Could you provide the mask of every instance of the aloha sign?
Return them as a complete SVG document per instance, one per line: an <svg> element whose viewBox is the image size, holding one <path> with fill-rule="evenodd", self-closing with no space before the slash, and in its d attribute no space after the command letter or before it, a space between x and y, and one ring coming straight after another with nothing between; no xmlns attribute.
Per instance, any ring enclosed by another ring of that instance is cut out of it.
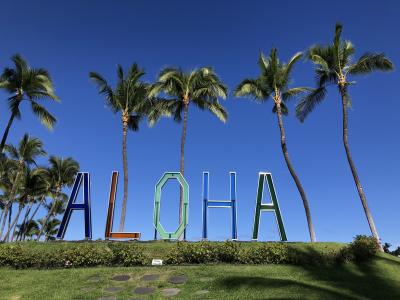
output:
<svg viewBox="0 0 400 300"><path fill-rule="evenodd" d="M153 223L156 234L158 233L161 239L177 240L184 232L188 224L189 218L189 186L187 182L180 172L165 172L155 186L153 218ZM88 172L79 172L76 177L68 202L66 209L57 234L57 239L63 239L65 235L72 213L77 210L84 210L85 239L92 239L92 220L91 216L90 175ZM260 172L259 175L255 207L252 240L258 240L259 228L261 212L272 212L274 213L281 241L287 241L286 234L278 201L271 173L264 172ZM227 208L231 210L231 240L237 240L237 207L236 184L236 173L231 171L229 175L230 181L230 198L227 200L212 200L209 196L209 172L203 172L203 194L202 205L203 209L202 216L202 238L206 240L208 237L208 210L212 208ZM167 232L160 222L161 194L163 187L171 180L177 180L183 191L183 208L181 214L181 221L177 229L173 232ZM113 231L113 223L117 189L118 183L118 171L112 172L105 230L105 239L140 239L141 232L117 232ZM263 194L265 186L269 189L270 203L263 203ZM83 192L83 201L79 203L77 201L78 195L81 188Z"/></svg>

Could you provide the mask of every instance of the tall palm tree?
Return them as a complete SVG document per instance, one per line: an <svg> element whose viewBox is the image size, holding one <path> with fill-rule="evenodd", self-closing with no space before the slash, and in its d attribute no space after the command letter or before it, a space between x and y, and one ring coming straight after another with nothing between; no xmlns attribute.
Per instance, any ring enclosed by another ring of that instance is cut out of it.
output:
<svg viewBox="0 0 400 300"><path fill-rule="evenodd" d="M26 206L25 214L22 220L22 226L20 232L22 233L24 230L24 225L27 223L30 212L33 206L37 199L47 192L47 186L48 188L47 179L47 169L40 167L34 168L32 169L28 167L26 169L23 183L21 196L23 207ZM16 231L17 227L14 227L14 233L11 239L13 241ZM17 238L22 237L18 235ZM17 220L19 218L14 218Z"/></svg>
<svg viewBox="0 0 400 300"><path fill-rule="evenodd" d="M47 111L45 107L38 103L38 101L43 99L58 100L58 97L54 94L53 83L49 74L48 71L42 68L31 68L23 58L18 53L11 58L14 64L14 68L5 68L3 72L0 76L0 87L11 95L8 99L11 114L0 144L0 153L3 151L10 129L15 118L21 119L20 104L25 100L30 102L32 111L47 128L52 129L56 122L56 118L51 113Z"/></svg>
<svg viewBox="0 0 400 300"><path fill-rule="evenodd" d="M117 64L117 74L118 80L114 89L103 76L95 72L90 72L89 76L95 82L98 87L99 93L104 96L107 106L115 113L121 113L122 133L122 150L124 181L124 190L121 216L120 220L119 231L124 231L124 227L126 214L128 194L128 167L127 144L127 134L129 129L133 131L138 131L140 121L147 116L150 125L153 125L161 115L165 115L167 112L163 106L163 102L156 99L148 98L149 84L142 81L142 77L146 74L135 62L129 69L126 74L121 66Z"/></svg>
<svg viewBox="0 0 400 300"><path fill-rule="evenodd" d="M51 240L55 240L56 239L55 235L57 234L59 225L60 225L61 221L57 219L52 219L52 220L48 222L44 225L43 220L39 220L39 224L40 223L42 228L41 230L45 235L45 241Z"/></svg>
<svg viewBox="0 0 400 300"><path fill-rule="evenodd" d="M17 225L17 230L18 228L17 234L20 236L24 236L24 240L25 238L25 237L29 240L33 239L33 236L37 235L39 232L39 227L36 221L33 220L25 224L24 228L22 228L22 223L21 225Z"/></svg>
<svg viewBox="0 0 400 300"><path fill-rule="evenodd" d="M356 49L351 42L341 39L342 28L342 24L336 24L334 39L332 44L326 45L314 45L308 50L307 59L311 61L315 64L315 71L317 82L317 88L311 91L302 98L297 105L296 112L299 119L303 122L306 117L314 108L318 104L324 99L327 92L327 86L332 84L337 86L341 97L343 120L343 142L347 158L369 226L373 235L377 240L382 250L377 230L362 186L354 163L351 154L348 141L348 108L351 104L350 98L348 94L348 86L354 83L347 79L357 75L363 75L368 74L374 71L390 71L394 69L393 63L382 53L365 53L357 60L352 59Z"/></svg>
<svg viewBox="0 0 400 300"><path fill-rule="evenodd" d="M298 177L290 160L287 148L285 128L284 128L282 115L288 115L288 110L285 102L309 89L302 87L289 88L291 73L296 62L302 57L302 53L297 53L286 63L280 62L277 51L274 47L267 58L260 52L259 65L261 73L256 79L245 79L235 88L235 96L240 97L245 96L253 98L261 103L272 97L273 103L273 112L276 113L281 137L281 147L286 164L299 192L303 202L309 230L310 238L312 242L316 241L315 233L308 201L303 187Z"/></svg>
<svg viewBox="0 0 400 300"><path fill-rule="evenodd" d="M184 167L185 145L187 129L189 106L192 103L202 110L206 109L220 119L221 121L226 122L227 118L227 113L223 106L219 102L218 98L226 99L227 95L227 88L211 67L204 67L187 72L184 72L181 68L167 67L161 71L156 82L151 89L150 96L156 96L163 93L169 96L169 104L168 108L174 117L174 121L181 122L183 116L183 125L181 139L180 173L184 176ZM179 220L182 221L183 199L183 191L181 187L180 194L180 201Z"/></svg>
<svg viewBox="0 0 400 300"><path fill-rule="evenodd" d="M38 157L46 155L46 153L43 149L43 143L37 138L32 137L27 134L24 134L17 147L10 145L6 145L5 150L9 154L10 158L15 161L16 166L15 175L11 180L11 190L9 194L9 198L6 204L5 211L6 216L21 189L21 185L23 182L23 173L26 167L32 165L36 165L36 161L35 161ZM2 224L0 232L0 238L1 238L5 225L5 219L4 217ZM9 225L7 236L11 229Z"/></svg>
<svg viewBox="0 0 400 300"><path fill-rule="evenodd" d="M54 198L47 215L43 220L43 225L37 237L37 241L39 241L42 235L47 223L55 210L56 210L59 201L61 200L62 190L65 187L71 187L74 182L75 176L79 171L79 163L71 157L63 158L55 156L50 156L49 161L50 166L49 166L47 175L51 184L53 192Z"/></svg>

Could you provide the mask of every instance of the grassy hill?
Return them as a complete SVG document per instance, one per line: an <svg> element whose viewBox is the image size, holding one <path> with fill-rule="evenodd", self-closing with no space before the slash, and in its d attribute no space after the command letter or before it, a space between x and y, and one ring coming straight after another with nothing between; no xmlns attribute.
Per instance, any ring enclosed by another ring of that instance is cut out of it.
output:
<svg viewBox="0 0 400 300"><path fill-rule="evenodd" d="M0 268L0 299L97 299L101 297L115 297L115 299L163 299L162 290L166 288L179 288L180 292L172 299L361 299L400 299L400 259L386 254L380 254L369 262L359 264L349 263L341 265L232 265L228 264L146 267L107 267L43 270L30 269L26 270L17 270L6 268ZM173 247L174 243L157 242L159 243L139 243L150 252L153 257L162 257L168 247ZM314 245L298 243L295 247L311 249L311 251L328 251L343 245L332 243L318 243ZM132 291L139 286L155 287L154 293L145 296L135 295ZM168 283L168 278L173 275L186 275L187 281L183 284ZM51 243L49 244L32 244L31 247L69 247L70 243ZM149 282L141 280L142 276L148 274L156 274L160 276L157 280ZM121 282L113 280L112 277L120 274L130 275L130 280ZM120 291L113 293L109 293L103 290L109 286L122 287Z"/></svg>

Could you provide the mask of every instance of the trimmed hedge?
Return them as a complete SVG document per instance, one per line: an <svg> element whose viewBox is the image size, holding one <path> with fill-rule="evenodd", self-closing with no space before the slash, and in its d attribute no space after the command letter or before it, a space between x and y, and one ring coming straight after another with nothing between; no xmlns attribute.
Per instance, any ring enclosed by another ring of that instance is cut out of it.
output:
<svg viewBox="0 0 400 300"><path fill-rule="evenodd" d="M213 242L178 242L171 247L166 247L164 255L158 258L163 258L165 264L175 265L190 264L214 264L219 263L242 264L285 264L306 265L339 264L350 262L362 262L372 259L378 251L378 245L375 239L365 236L357 236L351 244L340 248L322 249L314 244L298 244L271 242L267 243ZM6 243L0 244L0 267L12 267L17 269L36 268L66 268L104 266L141 266L150 265L151 257L147 248L135 242L106 242L54 243L45 244L39 243L27 242L23 243Z"/></svg>

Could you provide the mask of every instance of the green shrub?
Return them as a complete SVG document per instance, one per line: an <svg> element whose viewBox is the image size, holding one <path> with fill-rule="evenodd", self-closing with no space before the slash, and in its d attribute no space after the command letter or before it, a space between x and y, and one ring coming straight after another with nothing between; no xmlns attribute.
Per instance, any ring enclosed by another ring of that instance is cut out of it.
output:
<svg viewBox="0 0 400 300"><path fill-rule="evenodd" d="M184 264L212 264L216 263L263 264L325 265L330 264L340 264L348 262L361 262L374 258L379 248L376 240L366 236L357 236L352 243L344 247L333 250L317 247L276 242L260 243L220 242L177 242L174 246L165 248L165 253L161 255L165 264L179 265ZM18 242L14 243L0 243L0 267L10 267L19 269L34 268L64 268L106 266L137 266L150 265L151 256L145 252L145 248L138 243L124 242L103 242L53 243Z"/></svg>
<svg viewBox="0 0 400 300"><path fill-rule="evenodd" d="M149 256L144 254L143 248L139 247L139 246L132 243L109 243L109 247L112 251L113 255L113 259L112 264L114 265L133 266L137 266L148 265L151 260Z"/></svg>
<svg viewBox="0 0 400 300"><path fill-rule="evenodd" d="M104 265L102 266L111 265L113 258L113 254L111 250L107 247L99 247L95 244L87 243L89 244L74 245L74 247L68 248L61 252L59 256L61 259L64 268L75 267L84 267L95 266Z"/></svg>
<svg viewBox="0 0 400 300"><path fill-rule="evenodd" d="M202 242L191 243L185 242L178 242L176 246L167 254L165 261L168 264L196 264L213 263L218 262L218 251L217 247L213 244L209 242L202 241Z"/></svg>
<svg viewBox="0 0 400 300"><path fill-rule="evenodd" d="M227 263L236 263L240 262L240 258L241 248L240 243L229 241L223 243L219 243L215 246L217 246L216 253L218 262Z"/></svg>
<svg viewBox="0 0 400 300"><path fill-rule="evenodd" d="M286 244L282 243L264 243L260 244L254 244L254 246L244 248L241 252L239 258L240 263L247 264L282 264L288 262L289 254L289 248Z"/></svg>
<svg viewBox="0 0 400 300"><path fill-rule="evenodd" d="M377 253L379 249L378 242L375 238L369 236L361 235L357 235L354 239L352 243L348 246L350 251L353 256L355 261L360 262L366 261L372 259Z"/></svg>

